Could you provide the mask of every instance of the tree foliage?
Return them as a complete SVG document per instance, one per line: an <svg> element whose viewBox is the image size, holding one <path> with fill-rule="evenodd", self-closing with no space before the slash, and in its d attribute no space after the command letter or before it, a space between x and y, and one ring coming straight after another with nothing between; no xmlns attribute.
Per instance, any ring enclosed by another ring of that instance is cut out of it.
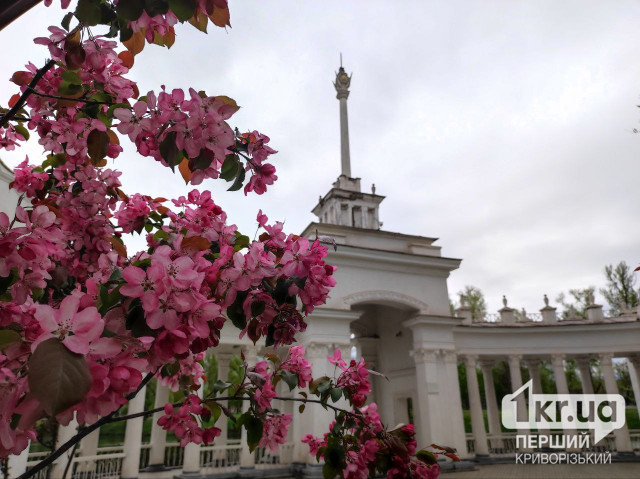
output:
<svg viewBox="0 0 640 479"><path fill-rule="evenodd" d="M638 292L635 286L635 278L634 273L624 260L615 266L611 265L606 265L604 271L607 282L606 287L600 289L600 293L603 295L609 306L611 315L616 316L624 313L635 307L638 303Z"/></svg>

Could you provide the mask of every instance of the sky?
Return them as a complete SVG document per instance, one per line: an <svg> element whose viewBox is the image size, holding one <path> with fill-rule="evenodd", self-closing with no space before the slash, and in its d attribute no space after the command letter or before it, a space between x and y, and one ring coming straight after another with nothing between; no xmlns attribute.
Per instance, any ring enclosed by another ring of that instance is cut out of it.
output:
<svg viewBox="0 0 640 479"><path fill-rule="evenodd" d="M352 173L360 178L366 192L374 182L378 193L387 196L379 211L384 230L438 238L444 256L464 259L459 270L452 273L448 284L451 297L466 285L475 285L484 291L491 313L502 306L501 295L506 295L511 306L534 312L543 306L543 293L553 301L560 292L588 286L604 287L604 266L624 260L635 268L640 262L638 203L640 136L632 132L640 123L640 38L638 1L395 1L306 1L230 0L232 29L210 28L207 36L187 24L176 27L176 44L169 50L149 45L137 58L129 77L138 83L141 93L161 86L189 88L232 97L243 107L229 122L241 130L256 129L270 136L279 181L263 196L227 192L224 182L212 181L204 184L241 230L253 236L256 213L261 208L273 220L285 220L288 232L300 232L315 218L310 211L340 173L339 109L332 84L342 51L345 70L353 74L349 106ZM7 80L29 60L40 66L46 61L46 48L30 43L64 15L57 0L52 8L36 7L1 32L0 103L5 104L17 87ZM180 177L136 154L133 145L123 140L124 153L115 161L126 191L138 191L155 196L176 197L189 191ZM2 159L14 167L26 154L39 163L42 152L38 144L29 144L18 152L2 153Z"/></svg>

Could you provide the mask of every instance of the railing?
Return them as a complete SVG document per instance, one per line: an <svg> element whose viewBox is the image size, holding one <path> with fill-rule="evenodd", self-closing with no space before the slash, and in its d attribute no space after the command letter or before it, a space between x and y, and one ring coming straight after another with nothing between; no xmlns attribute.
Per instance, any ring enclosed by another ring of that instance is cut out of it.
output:
<svg viewBox="0 0 640 479"><path fill-rule="evenodd" d="M489 443L490 453L493 456L504 456L513 455L518 451L516 441L516 433L503 433L501 434L488 434L487 437ZM585 452L616 452L615 436L609 435L596 444L593 444L593 435L591 435L590 447L581 449ZM640 450L640 430L630 430L631 447L635 450ZM472 455L475 451L475 440L472 434L467 434L466 439L467 449ZM548 434L555 435L566 434L561 431L552 431Z"/></svg>
<svg viewBox="0 0 640 479"><path fill-rule="evenodd" d="M293 455L294 443L291 442L280 445L277 451L273 452L265 448L257 448L254 454L256 469L264 469L276 467L280 467L284 465L289 465L293 460Z"/></svg>
<svg viewBox="0 0 640 479"><path fill-rule="evenodd" d="M184 459L184 448L180 447L180 443L165 443L165 454L164 463L165 467L170 468L178 468L182 467Z"/></svg>
<svg viewBox="0 0 640 479"><path fill-rule="evenodd" d="M125 456L124 452L116 453L97 454L93 456L86 456L76 457L73 459L72 474L72 479L95 479L118 478L120 477L122 462Z"/></svg>
<svg viewBox="0 0 640 479"><path fill-rule="evenodd" d="M202 475L227 473L235 471L239 469L240 461L240 457L242 446L234 444L229 445L213 446L204 446L200 448L200 466Z"/></svg>
<svg viewBox="0 0 640 479"><path fill-rule="evenodd" d="M141 469L145 468L149 466L149 462L151 446L150 444L143 444L141 447L140 454L139 469Z"/></svg>
<svg viewBox="0 0 640 479"><path fill-rule="evenodd" d="M478 322L480 323L484 322L491 323L496 323L501 321L501 317L499 313L487 313L481 318L474 318L473 321L474 323Z"/></svg>

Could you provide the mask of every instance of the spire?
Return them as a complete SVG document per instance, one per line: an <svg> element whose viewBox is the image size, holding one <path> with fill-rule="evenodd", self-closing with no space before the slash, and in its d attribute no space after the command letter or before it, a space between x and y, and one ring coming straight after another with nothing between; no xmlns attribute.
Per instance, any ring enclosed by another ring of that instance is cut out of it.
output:
<svg viewBox="0 0 640 479"><path fill-rule="evenodd" d="M334 82L334 86L337 92L337 98L340 104L340 122L341 144L341 175L351 179L349 140L348 124L347 103L347 99L349 95L349 89L351 78L345 71L342 65L342 54L340 54L340 67L336 74L336 78Z"/></svg>

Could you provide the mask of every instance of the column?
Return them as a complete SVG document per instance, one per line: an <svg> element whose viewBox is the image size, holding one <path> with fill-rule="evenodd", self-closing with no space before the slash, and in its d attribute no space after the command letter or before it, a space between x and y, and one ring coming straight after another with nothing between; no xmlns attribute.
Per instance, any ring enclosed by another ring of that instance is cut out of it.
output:
<svg viewBox="0 0 640 479"><path fill-rule="evenodd" d="M523 385L520 366L521 356L519 355L509 355L508 360L509 370L510 374L511 386L514 392ZM521 394L516 399L518 411L517 421L523 421L527 420L525 400L524 396Z"/></svg>
<svg viewBox="0 0 640 479"><path fill-rule="evenodd" d="M575 360L581 378L582 390L583 394L593 394L594 392L591 373L590 358L586 357L580 357Z"/></svg>
<svg viewBox="0 0 640 479"><path fill-rule="evenodd" d="M567 385L566 375L564 367L564 354L553 354L551 358L556 388L558 394L569 394L568 383Z"/></svg>
<svg viewBox="0 0 640 479"><path fill-rule="evenodd" d="M607 394L619 394L619 391L614 372L612 360L613 356L611 353L600 354L600 362ZM633 454L633 450L631 446L629 433L626 423L623 427L614 431L616 448L617 452L622 455ZM618 414L625 414L625 411L619 411Z"/></svg>
<svg viewBox="0 0 640 479"><path fill-rule="evenodd" d="M251 452L247 443L247 430L243 427L241 431L241 443L240 466L240 473L241 477L252 477L252 475L255 471L255 455ZM257 348L248 345L244 350L245 358L248 366L253 366L257 361ZM249 401L243 401L242 410L244 414L249 408Z"/></svg>
<svg viewBox="0 0 640 479"><path fill-rule="evenodd" d="M59 426L56 441L56 448L61 446L77 434L78 424L74 417L67 426ZM50 479L61 479L64 473L64 471L71 456L72 447L70 449L57 459L53 464L50 471ZM72 473L72 465L70 469Z"/></svg>
<svg viewBox="0 0 640 479"><path fill-rule="evenodd" d="M637 409L640 417L640 356L632 356L628 358L628 364L629 372L632 384L633 391Z"/></svg>
<svg viewBox="0 0 640 479"><path fill-rule="evenodd" d="M441 363L440 370L439 381L446 389L440 397L440 409L444 411L450 411L451 415L446 418L448 427L442 428L448 433L445 444L450 444L456 447L460 444L466 444L466 436L464 428L464 420L462 412L462 404L459 386L459 381L450 379L453 378L458 379L458 359L454 350L448 349L444 349L440 351Z"/></svg>
<svg viewBox="0 0 640 479"><path fill-rule="evenodd" d="M472 425L472 430L475 441L475 446L476 456L488 456L487 438L486 434L479 388L477 379L476 360L476 356L466 356L464 359L470 408Z"/></svg>
<svg viewBox="0 0 640 479"><path fill-rule="evenodd" d="M493 376L492 372L493 368L493 361L481 360L479 364L483 374L483 378L486 402L487 404L487 412L489 428L489 433L497 437L489 441L492 448L502 448L502 440L498 437L502 434L501 423L499 415L499 409L496 396Z"/></svg>
<svg viewBox="0 0 640 479"><path fill-rule="evenodd" d="M126 454L122 462L121 479L134 479L138 477L139 471L140 453L142 442L143 416L126 421L125 436L123 449ZM145 385L128 404L128 414L134 414L144 411L146 387Z"/></svg>
<svg viewBox="0 0 640 479"><path fill-rule="evenodd" d="M89 456L93 456L97 455L97 452L99 440L100 429L98 428L82 439L80 443L80 455L84 457ZM84 472L92 470L93 464L88 462L84 462L79 464L82 468L81 471Z"/></svg>
<svg viewBox="0 0 640 479"><path fill-rule="evenodd" d="M527 368L532 381L532 388L534 394L541 394L543 393L542 389L540 367L540 359L531 358L524 361ZM549 429L539 429L538 432L540 434L549 434Z"/></svg>
<svg viewBox="0 0 640 479"><path fill-rule="evenodd" d="M26 471L30 446L30 442L29 445L18 455L10 455L8 458L8 479L16 479Z"/></svg>
<svg viewBox="0 0 640 479"><path fill-rule="evenodd" d="M153 414L150 442L149 465L147 469L151 471L165 470L165 463L166 431L156 423L164 414L163 410ZM156 380L156 388L154 405L154 409L162 407L169 402L169 388L161 384L160 380Z"/></svg>
<svg viewBox="0 0 640 479"><path fill-rule="evenodd" d="M229 372L229 363L232 355L228 353L217 353L216 357L218 364L218 380L227 381ZM221 429L221 435L216 439L215 444L224 445L228 443L228 418L223 412L215 425Z"/></svg>

